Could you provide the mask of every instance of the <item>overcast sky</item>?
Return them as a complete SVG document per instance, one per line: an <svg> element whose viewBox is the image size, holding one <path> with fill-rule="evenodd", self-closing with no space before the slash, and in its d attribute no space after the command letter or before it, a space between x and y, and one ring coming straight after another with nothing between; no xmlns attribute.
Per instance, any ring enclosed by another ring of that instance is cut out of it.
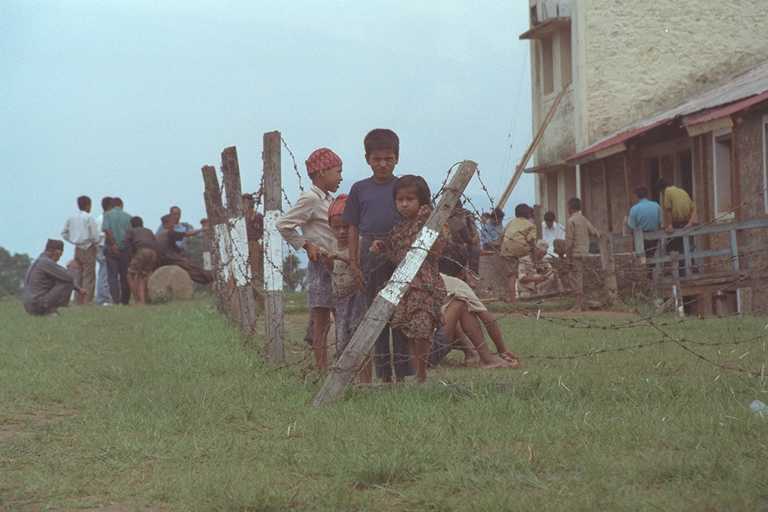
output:
<svg viewBox="0 0 768 512"><path fill-rule="evenodd" d="M84 193L97 201L104 195L121 195L130 214L141 215L152 229L172 203L182 206L184 219L196 225L204 214L200 166L219 163L222 148L237 145L245 191L256 191L261 173L262 133L279 129L298 158L301 171L305 157L319 145L334 148L344 160L343 191L368 174L361 141L369 128L392 127L401 137L401 158L396 173L422 173L431 185L438 185L453 161L475 159L494 197L500 194L531 137L529 46L516 37L527 28L527 1L405 0L242 2L209 1L60 1L4 0L0 5L0 152L3 179L0 189L0 245L14 252L39 253L47 237L59 237L65 219L76 210L75 198ZM283 162L283 184L292 200L298 194L297 181L286 153ZM533 199L533 180L526 175L508 204ZM490 202L475 182L469 189L479 209L487 209Z"/></svg>

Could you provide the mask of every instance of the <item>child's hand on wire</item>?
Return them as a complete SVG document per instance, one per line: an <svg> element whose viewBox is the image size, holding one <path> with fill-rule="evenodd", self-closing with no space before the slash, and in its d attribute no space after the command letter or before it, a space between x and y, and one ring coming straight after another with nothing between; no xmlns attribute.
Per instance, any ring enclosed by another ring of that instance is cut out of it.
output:
<svg viewBox="0 0 768 512"><path fill-rule="evenodd" d="M314 262L319 260L321 253L321 249L317 246L308 241L304 244L303 248L306 250L309 260Z"/></svg>
<svg viewBox="0 0 768 512"><path fill-rule="evenodd" d="M371 244L369 251L370 252L375 254L379 254L383 252L385 249L385 245L383 240L374 240Z"/></svg>

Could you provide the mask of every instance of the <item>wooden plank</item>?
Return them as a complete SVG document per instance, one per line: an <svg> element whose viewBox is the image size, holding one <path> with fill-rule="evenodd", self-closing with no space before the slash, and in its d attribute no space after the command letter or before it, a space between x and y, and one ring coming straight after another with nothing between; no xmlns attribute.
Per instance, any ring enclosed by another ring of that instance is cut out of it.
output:
<svg viewBox="0 0 768 512"><path fill-rule="evenodd" d="M732 256L731 248L727 248L729 249L693 251L689 256L693 259L727 256ZM661 256L657 256L647 259L647 263L651 264L672 262L673 260L671 255L665 255ZM684 255L679 255L675 256L679 259L684 259Z"/></svg>
<svg viewBox="0 0 768 512"><path fill-rule="evenodd" d="M646 258L644 237L644 233L642 229L636 228L633 233L634 247L635 251L635 255L640 258L640 264L646 264Z"/></svg>
<svg viewBox="0 0 768 512"><path fill-rule="evenodd" d="M599 240L601 263L605 275L604 283L609 305L615 305L618 301L618 287L615 268L615 263L613 253L612 241L608 234L601 233Z"/></svg>
<svg viewBox="0 0 768 512"><path fill-rule="evenodd" d="M339 398L361 367L364 360L370 352L381 330L389 320L400 300L407 290L410 283L418 272L428 253L458 200L475 172L477 164L471 161L464 161L445 190L437 206L420 232L417 239L405 257L400 263L385 288L380 291L346 348L332 368L322 387L313 399L313 406L321 406Z"/></svg>
<svg viewBox="0 0 768 512"><path fill-rule="evenodd" d="M607 165L604 159L601 162L601 167L603 180L604 194L604 199L606 207L607 215L607 231L612 233L613 229L613 217L611 196L608 179Z"/></svg>
<svg viewBox="0 0 768 512"><path fill-rule="evenodd" d="M570 89L566 87L557 95L549 109L533 140L526 150L521 160L516 167L515 171L510 181L499 199L497 206L503 210L512 192L519 181L528 162L531 157L543 138L543 134L553 118L558 107L564 95Z"/></svg>
<svg viewBox="0 0 768 512"><path fill-rule="evenodd" d="M256 303L250 283L251 275L249 264L248 245L242 208L241 191L241 179L237 152L235 146L224 148L221 154L221 165L226 201L226 210L229 220L227 228L229 232L230 278L234 285L239 299L234 305L233 315L238 318L241 329L246 335L253 335L256 331Z"/></svg>
<svg viewBox="0 0 768 512"><path fill-rule="evenodd" d="M738 248L737 233L735 229L734 229L729 232L730 244L730 253L732 260L733 270L737 272L740 270L740 266Z"/></svg>
<svg viewBox="0 0 768 512"><path fill-rule="evenodd" d="M688 235L684 235L682 238L683 246L683 257L685 262L685 266L686 274L690 273L692 270L692 258L690 248L690 239Z"/></svg>
<svg viewBox="0 0 768 512"><path fill-rule="evenodd" d="M275 131L263 134L263 173L264 183L263 187L264 207L264 278L265 300L265 334L269 358L275 365L285 362L284 333L283 285L282 266L283 257L282 250L282 239L276 225L282 211L281 158L281 132Z"/></svg>
<svg viewBox="0 0 768 512"><path fill-rule="evenodd" d="M700 236L726 232L733 230L746 230L753 229L768 228L768 218L763 217L759 218L754 218L738 222L720 223L716 223L694 226L690 228L684 228L676 230L669 234L662 230L651 232L645 232L644 236L646 240L655 240L663 238L673 238L684 234Z"/></svg>
<svg viewBox="0 0 768 512"><path fill-rule="evenodd" d="M229 310L229 302L225 291L226 277L222 275L222 261L220 255L219 228L225 221L224 208L222 203L221 192L215 168L207 164L201 168L204 185L204 199L209 226L211 261L211 266L215 269L214 292L217 298L217 305L220 311L224 312Z"/></svg>

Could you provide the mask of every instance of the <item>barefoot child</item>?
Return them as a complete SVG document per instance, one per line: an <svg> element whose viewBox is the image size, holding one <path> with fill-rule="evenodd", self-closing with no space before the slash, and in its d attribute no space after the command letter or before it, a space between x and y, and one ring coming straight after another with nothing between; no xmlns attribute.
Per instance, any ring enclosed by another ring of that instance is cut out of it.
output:
<svg viewBox="0 0 768 512"><path fill-rule="evenodd" d="M349 224L344 222L342 216L347 200L347 194L340 194L331 204L329 210L329 223L336 238L336 246L333 254L332 277L332 287L334 299L334 314L336 341L336 358L338 358L349 343L367 309L367 303L365 295L349 265L350 258L349 251ZM360 380L365 383L370 383L371 379L370 359L363 364Z"/></svg>
<svg viewBox="0 0 768 512"><path fill-rule="evenodd" d="M364 284L367 306L370 306L379 290L386 285L395 269L395 265L383 256L369 251L372 242L385 236L400 220L393 197L393 189L397 179L393 174L399 158L399 137L390 129L374 129L365 136L364 143L366 161L371 168L373 176L353 184L343 214L343 220L350 225L349 236L350 268ZM374 350L374 359L377 375L385 382L392 382L393 364L395 378L399 381L412 374L407 339L396 329L391 329L388 323L377 338ZM392 349L390 349L390 331L392 335Z"/></svg>
<svg viewBox="0 0 768 512"><path fill-rule="evenodd" d="M441 317L441 308L445 301L445 293L444 284L439 273L438 264L444 241L442 234L435 243L397 306L390 322L392 326L400 329L407 338L410 346L412 362L416 368L417 381L422 382L426 380L427 365L433 333L440 323ZM393 228L385 240L375 240L371 248L372 252L385 254L387 258L396 264L401 262L413 245L432 211L430 190L425 180L419 176L405 175L397 180L393 188L394 200L402 221Z"/></svg>
<svg viewBox="0 0 768 512"><path fill-rule="evenodd" d="M317 369L324 371L327 367L326 335L330 326L330 315L334 306L331 288L331 275L324 261L327 257L321 254L331 254L335 243L333 234L328 221L328 211L333 197L331 193L337 190L342 179L342 160L329 148L320 148L311 153L306 162L307 171L312 183L311 189L302 193L293 208L283 215L277 222L277 227L283 237L296 249L305 249L309 258L308 275L308 300L313 328L312 344ZM302 229L300 234L296 228Z"/></svg>

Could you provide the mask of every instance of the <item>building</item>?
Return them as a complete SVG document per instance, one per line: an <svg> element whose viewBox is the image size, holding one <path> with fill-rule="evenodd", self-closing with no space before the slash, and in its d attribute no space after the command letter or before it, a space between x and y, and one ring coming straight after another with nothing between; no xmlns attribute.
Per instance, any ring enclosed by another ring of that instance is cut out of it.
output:
<svg viewBox="0 0 768 512"><path fill-rule="evenodd" d="M622 233L628 208L633 204L633 189L639 186L652 187L660 177L688 191L696 203L701 223L740 221L768 215L768 37L760 36L768 19L768 4L760 0L733 2L681 0L657 0L650 2L604 0L530 0L531 28L519 37L531 41L533 123L537 130L555 100L560 102L535 154L534 166L525 171L536 174L537 202L565 222L567 198L581 196L585 213L602 232ZM764 230L758 234L739 232L739 249L746 254L766 241ZM713 235L701 243L713 249L727 242Z"/></svg>

